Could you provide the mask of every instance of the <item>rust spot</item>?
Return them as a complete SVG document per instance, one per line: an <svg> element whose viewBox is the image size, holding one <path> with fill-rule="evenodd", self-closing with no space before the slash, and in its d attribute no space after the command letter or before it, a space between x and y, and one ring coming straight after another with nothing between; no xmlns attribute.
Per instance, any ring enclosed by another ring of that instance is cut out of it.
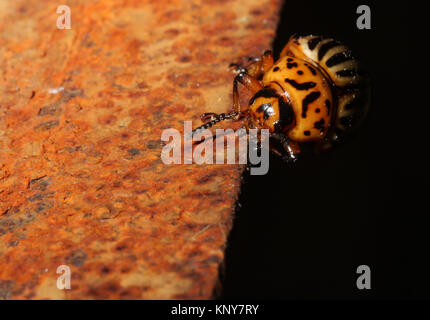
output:
<svg viewBox="0 0 430 320"><path fill-rule="evenodd" d="M146 142L146 147L149 149L158 149L162 147L163 145L161 140L151 140Z"/></svg>
<svg viewBox="0 0 430 320"><path fill-rule="evenodd" d="M98 122L99 124L106 125L114 125L117 121L117 117L113 115L105 115L100 117L99 116Z"/></svg>
<svg viewBox="0 0 430 320"><path fill-rule="evenodd" d="M168 80L174 85L180 87L184 87L188 86L190 79L194 78L193 77L193 75L185 73L171 73L167 75Z"/></svg>
<svg viewBox="0 0 430 320"><path fill-rule="evenodd" d="M234 40L232 38L228 37L224 37L226 36L220 38L216 41L216 45L217 44L221 46L227 47L231 47L234 43Z"/></svg>
<svg viewBox="0 0 430 320"><path fill-rule="evenodd" d="M128 95L129 98L139 98L145 96L145 93L141 92L129 92Z"/></svg>
<svg viewBox="0 0 430 320"><path fill-rule="evenodd" d="M257 8L257 9L250 10L252 11L250 13L253 15L258 16L263 14L263 11L262 10Z"/></svg>
<svg viewBox="0 0 430 320"><path fill-rule="evenodd" d="M168 38L174 38L180 34L181 32L181 30L172 28L167 30L164 33L164 35Z"/></svg>
<svg viewBox="0 0 430 320"><path fill-rule="evenodd" d="M107 274L111 272L111 269L107 266L103 266L100 271L101 271L102 274Z"/></svg>
<svg viewBox="0 0 430 320"><path fill-rule="evenodd" d="M65 262L73 265L79 267L83 265L87 259L88 257L87 253L83 250L80 249L73 251L70 255L66 257Z"/></svg>
<svg viewBox="0 0 430 320"><path fill-rule="evenodd" d="M135 156L140 154L140 150L136 148L132 148L128 150L128 154L131 156Z"/></svg>
<svg viewBox="0 0 430 320"><path fill-rule="evenodd" d="M61 111L60 103L57 102L57 103L52 104L41 108L38 113L38 116L53 115L58 115L62 112Z"/></svg>
<svg viewBox="0 0 430 320"><path fill-rule="evenodd" d="M84 95L84 90L82 89L65 89L63 93L62 98L65 102L67 102L76 97L83 97Z"/></svg>
<svg viewBox="0 0 430 320"><path fill-rule="evenodd" d="M45 191L47 187L50 183L50 178L45 175L43 176L32 179L28 182L27 188L30 188L36 190Z"/></svg>
<svg viewBox="0 0 430 320"><path fill-rule="evenodd" d="M98 108L104 108L109 109L114 107L114 102L111 100L105 100L107 101L102 101L98 103L97 103L95 107Z"/></svg>
<svg viewBox="0 0 430 320"><path fill-rule="evenodd" d="M121 286L116 282L110 281L108 281L100 285L92 286L91 286L86 294L86 295L96 298L94 299L102 300L106 299L111 295L117 293L121 290Z"/></svg>
<svg viewBox="0 0 430 320"><path fill-rule="evenodd" d="M180 63L181 62L186 63L191 61L192 59L192 57L190 56L182 56L178 59Z"/></svg>
<svg viewBox="0 0 430 320"><path fill-rule="evenodd" d="M12 298L12 289L14 285L15 282L10 280L1 280L0 278L0 300L8 300Z"/></svg>
<svg viewBox="0 0 430 320"><path fill-rule="evenodd" d="M54 121L49 121L40 123L40 124L35 127L34 128L35 131L44 131L49 130L58 126L59 125L59 121L57 120L52 120Z"/></svg>
<svg viewBox="0 0 430 320"><path fill-rule="evenodd" d="M142 89L148 88L148 84L146 82L142 81L137 84L137 88Z"/></svg>
<svg viewBox="0 0 430 320"><path fill-rule="evenodd" d="M215 171L213 171L203 176L196 179L196 183L199 184L206 184L210 182L213 178L217 176L219 174Z"/></svg>

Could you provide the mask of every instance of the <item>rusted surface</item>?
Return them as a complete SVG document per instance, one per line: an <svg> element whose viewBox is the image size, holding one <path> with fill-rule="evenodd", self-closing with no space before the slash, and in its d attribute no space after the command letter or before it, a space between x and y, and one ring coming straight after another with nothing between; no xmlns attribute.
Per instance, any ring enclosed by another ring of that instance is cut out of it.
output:
<svg viewBox="0 0 430 320"><path fill-rule="evenodd" d="M133 299L210 298L217 282L219 265L223 261L227 235L232 225L234 207L240 185L241 165L164 165L160 158L162 130L168 128L183 130L183 120L196 120L203 111L226 112L231 106L231 87L233 75L228 71L228 64L242 56L258 55L271 46L281 0L214 1L183 0L179 1L64 1L72 10L72 30L58 30L56 26L58 1L6 1L0 1L0 204L0 298L13 299ZM71 290L59 290L56 285L58 265L69 265L72 271Z"/></svg>

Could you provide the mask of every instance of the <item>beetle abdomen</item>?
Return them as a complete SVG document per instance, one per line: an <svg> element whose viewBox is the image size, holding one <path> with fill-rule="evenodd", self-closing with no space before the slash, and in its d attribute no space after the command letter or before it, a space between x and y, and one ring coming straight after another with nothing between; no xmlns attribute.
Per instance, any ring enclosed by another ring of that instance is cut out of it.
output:
<svg viewBox="0 0 430 320"><path fill-rule="evenodd" d="M325 71L336 86L341 87L349 86L359 84L362 80L361 69L358 61L353 55L350 49L336 40L329 38L324 38L320 36L309 35L304 37L292 37L284 49L282 54L290 55L311 61L316 64Z"/></svg>
<svg viewBox="0 0 430 320"><path fill-rule="evenodd" d="M282 51L281 55L294 56L311 62L326 74L332 82L333 89L336 100L336 110L331 129L327 136L328 142L335 142L341 140L359 126L365 117L369 108L370 96L370 88L367 76L364 73L359 62L348 47L333 39L314 35L309 35L300 37L293 36Z"/></svg>

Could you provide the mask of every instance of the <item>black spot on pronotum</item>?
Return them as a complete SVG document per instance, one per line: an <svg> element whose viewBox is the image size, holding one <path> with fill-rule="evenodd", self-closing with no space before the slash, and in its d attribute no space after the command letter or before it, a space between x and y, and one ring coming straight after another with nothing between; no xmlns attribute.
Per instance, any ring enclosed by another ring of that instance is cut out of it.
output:
<svg viewBox="0 0 430 320"><path fill-rule="evenodd" d="M310 50L314 50L315 48L318 44L318 43L322 41L322 38L320 37L315 37L317 38L313 38L308 41L308 47Z"/></svg>
<svg viewBox="0 0 430 320"><path fill-rule="evenodd" d="M306 136L310 136L310 131L306 130L305 132L304 130L304 135Z"/></svg>
<svg viewBox="0 0 430 320"><path fill-rule="evenodd" d="M276 67L272 70L275 72L279 71L280 68L278 67Z"/></svg>
<svg viewBox="0 0 430 320"><path fill-rule="evenodd" d="M278 98L278 95L273 89L266 87L256 93L250 100L249 104L252 105L255 101L257 98L262 97L269 98L274 97Z"/></svg>
<svg viewBox="0 0 430 320"><path fill-rule="evenodd" d="M321 45L321 46L318 51L318 59L321 60L329 50L339 45L339 42L338 42L334 40L328 42Z"/></svg>
<svg viewBox="0 0 430 320"><path fill-rule="evenodd" d="M315 122L314 124L314 128L321 130L319 131L324 131L325 126L324 128L325 121L324 119L320 119L320 120Z"/></svg>
<svg viewBox="0 0 430 320"><path fill-rule="evenodd" d="M309 82L299 83L294 80L286 78L285 77L285 82L289 83L292 86L296 89L299 90L308 90L315 87L316 85L316 83L314 82Z"/></svg>
<svg viewBox="0 0 430 320"><path fill-rule="evenodd" d="M319 91L315 91L310 93L303 99L302 106L302 118L306 118L306 114L308 109L309 104L313 102L319 98L321 94L320 93Z"/></svg>
<svg viewBox="0 0 430 320"><path fill-rule="evenodd" d="M295 62L290 62L292 63L288 62L287 64L287 68L290 69L295 68L293 67L298 67L298 64Z"/></svg>

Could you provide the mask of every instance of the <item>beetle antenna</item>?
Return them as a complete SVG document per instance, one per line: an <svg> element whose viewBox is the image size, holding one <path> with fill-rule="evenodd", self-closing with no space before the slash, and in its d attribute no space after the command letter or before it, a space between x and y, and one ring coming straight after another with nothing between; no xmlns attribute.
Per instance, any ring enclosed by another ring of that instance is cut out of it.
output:
<svg viewBox="0 0 430 320"><path fill-rule="evenodd" d="M236 117L238 114L237 112L227 113L229 114L223 113L218 114L212 113L206 113L202 114L201 118L204 122L204 120L209 120L209 121L199 127L195 129L191 132L191 138L198 132L202 130L207 129L211 127L217 123L222 121Z"/></svg>

